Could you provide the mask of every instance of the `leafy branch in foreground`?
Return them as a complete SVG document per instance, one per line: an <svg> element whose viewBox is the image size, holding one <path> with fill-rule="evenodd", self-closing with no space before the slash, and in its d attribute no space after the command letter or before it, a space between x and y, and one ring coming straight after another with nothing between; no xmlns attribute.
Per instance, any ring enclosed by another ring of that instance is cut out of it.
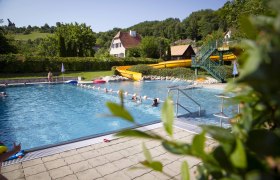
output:
<svg viewBox="0 0 280 180"><path fill-rule="evenodd" d="M196 157L200 159L202 163L198 167L198 179L280 179L280 91L279 87L280 47L280 2L277 0L271 0L271 8L275 10L272 16L265 16L251 17L249 22L251 25L243 25L246 33L257 32L257 35L247 35L253 39L244 40L240 46L233 49L234 53L239 56L240 70L240 76L236 81L229 83L229 89L236 94L233 103L241 104L241 112L237 115L238 121L233 122L231 129L224 129L220 127L205 125L201 126L202 132L194 136L191 144L176 141L173 137L173 123L174 119L173 106L169 98L164 104L162 108L162 119L164 128L170 138L168 139L150 132L142 132L135 130L127 130L118 134L124 136L148 138L160 141L165 149L170 152L182 156L187 155ZM162 171L162 164L153 160L144 145L143 149L146 159L143 165L157 171ZM206 133L210 136L217 142L217 146L213 149L206 152L205 149ZM182 179L189 179L188 167L187 162L183 162L181 168ZM113 112L115 116L123 117L122 113ZM254 30L250 29L254 26ZM129 119L127 115L124 116Z"/></svg>

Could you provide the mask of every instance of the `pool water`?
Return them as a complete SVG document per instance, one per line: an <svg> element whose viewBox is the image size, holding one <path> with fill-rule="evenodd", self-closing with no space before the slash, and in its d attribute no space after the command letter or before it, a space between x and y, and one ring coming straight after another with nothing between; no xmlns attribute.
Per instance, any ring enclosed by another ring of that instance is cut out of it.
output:
<svg viewBox="0 0 280 180"><path fill-rule="evenodd" d="M105 105L106 101L120 102L117 93L104 93L104 91L79 87L67 84L42 84L40 85L17 86L0 89L0 91L7 91L8 97L0 97L0 141L11 147L13 142L21 142L23 149L28 149L48 145L59 143L75 139L98 134L110 132L125 128L132 127L133 124L118 118L103 116L110 113ZM167 87L171 85L187 85L186 82L158 81L148 81L144 82L118 82L99 85L102 88L112 89L115 91L122 89L132 94L136 93L143 96L145 95L151 98L159 98L163 101L167 95ZM125 97L125 106L133 116L138 124L142 124L149 123L160 120L160 107L151 107L152 100L144 100L141 104L131 101L131 96ZM219 111L220 100L213 95L221 92L217 90L200 89L198 90L189 90L188 93L199 99L203 109L207 108L207 115L203 118L207 121L219 122L217 118L212 117L212 113ZM189 101L181 99L187 106ZM179 111L181 114L185 113Z"/></svg>

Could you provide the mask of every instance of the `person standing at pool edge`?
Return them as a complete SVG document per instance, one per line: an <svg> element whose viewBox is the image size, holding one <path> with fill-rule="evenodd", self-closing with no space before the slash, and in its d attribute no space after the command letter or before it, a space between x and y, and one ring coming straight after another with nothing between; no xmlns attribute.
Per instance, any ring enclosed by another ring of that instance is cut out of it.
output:
<svg viewBox="0 0 280 180"><path fill-rule="evenodd" d="M48 82L51 82L52 80L52 75L51 71L49 71L48 76Z"/></svg>

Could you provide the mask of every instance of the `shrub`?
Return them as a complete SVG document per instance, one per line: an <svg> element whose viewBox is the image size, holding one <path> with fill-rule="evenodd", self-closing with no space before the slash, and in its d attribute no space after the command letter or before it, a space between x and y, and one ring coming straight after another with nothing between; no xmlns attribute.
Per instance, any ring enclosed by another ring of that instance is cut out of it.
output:
<svg viewBox="0 0 280 180"><path fill-rule="evenodd" d="M172 68L174 69L169 68L165 69L156 69L152 71L153 76L154 75L161 76L170 76L182 78L189 79L194 76L194 71L192 69L188 68L179 67L177 68Z"/></svg>
<svg viewBox="0 0 280 180"><path fill-rule="evenodd" d="M150 75L153 70L153 68L149 66L141 64L133 66L130 68L129 67L129 71L132 71L142 73L142 75Z"/></svg>
<svg viewBox="0 0 280 180"><path fill-rule="evenodd" d="M114 66L119 66L141 64L146 64L157 63L159 60L144 58L126 58L122 59L118 58L110 57L102 59L98 59L93 57L47 57L27 56L16 54L11 54L7 55L0 55L0 73L30 73L45 72L49 70L60 72L61 64L64 63L65 69L68 71L93 71L110 70Z"/></svg>
<svg viewBox="0 0 280 180"><path fill-rule="evenodd" d="M132 66L129 70L132 71L141 73L144 75L148 75L165 76L170 76L182 78L189 79L193 77L194 75L194 71L192 70L193 69L180 67L176 68L169 68L159 69L155 69L149 66L141 64L141 65Z"/></svg>
<svg viewBox="0 0 280 180"><path fill-rule="evenodd" d="M114 76L115 75L119 75L119 72L116 70L117 66L112 66L111 71L113 71Z"/></svg>

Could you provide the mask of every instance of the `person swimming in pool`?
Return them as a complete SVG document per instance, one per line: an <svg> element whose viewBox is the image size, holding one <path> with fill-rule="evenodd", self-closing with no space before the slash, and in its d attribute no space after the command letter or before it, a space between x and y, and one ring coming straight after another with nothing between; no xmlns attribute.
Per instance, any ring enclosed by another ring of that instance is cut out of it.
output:
<svg viewBox="0 0 280 180"><path fill-rule="evenodd" d="M137 96L134 94L131 99L133 101L137 101Z"/></svg>
<svg viewBox="0 0 280 180"><path fill-rule="evenodd" d="M159 103L158 102L157 98L154 98L152 106L157 107Z"/></svg>
<svg viewBox="0 0 280 180"><path fill-rule="evenodd" d="M1 92L0 95L0 97L6 97L7 95L7 93L5 92Z"/></svg>

